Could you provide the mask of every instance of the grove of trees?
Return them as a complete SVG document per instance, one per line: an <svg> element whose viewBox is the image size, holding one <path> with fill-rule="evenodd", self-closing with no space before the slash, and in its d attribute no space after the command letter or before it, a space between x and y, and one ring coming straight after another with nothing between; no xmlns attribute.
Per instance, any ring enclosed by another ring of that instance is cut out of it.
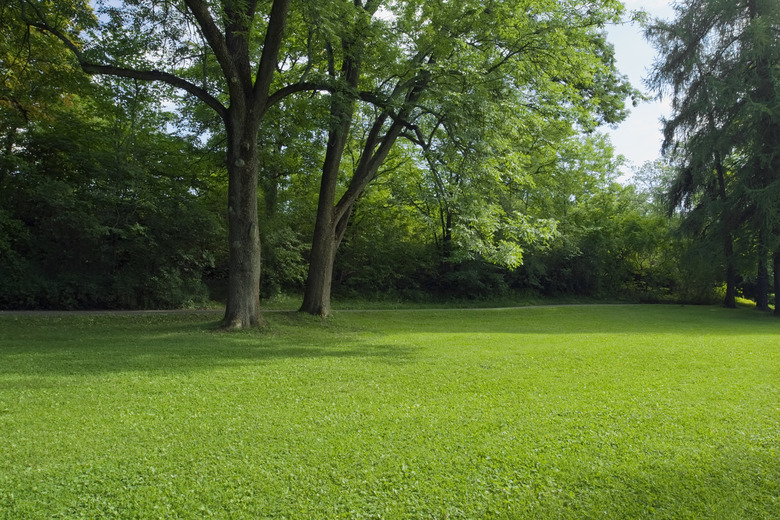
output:
<svg viewBox="0 0 780 520"><path fill-rule="evenodd" d="M477 298L527 294L630 298L645 301L734 302L739 290L767 309L772 294L768 281L780 262L778 199L777 5L754 0L720 13L723 2L699 0L672 22L652 22L647 31L663 55L651 78L652 87L673 94L676 114L667 123L667 159L636 170L633 184L618 183L622 162L599 127L621 121L641 96L617 70L604 27L631 17L620 1L561 1L219 0L1 0L0 5L0 143L0 308L142 308L195 306L211 300L226 302L225 328L244 328L261 324L260 300L281 293L302 294L301 311L328 316L332 295L411 300Z"/></svg>
<svg viewBox="0 0 780 520"><path fill-rule="evenodd" d="M648 35L657 46L659 57L650 83L661 92L669 91L672 95L674 114L665 124L665 148L677 172L669 189L669 210L682 209L684 228L699 240L723 266L726 289L724 305L734 308L738 279L751 263L756 266L754 294L758 309L769 309L770 257L773 264L775 293L780 285L780 126L780 3L770 0L741 0L729 2L699 0L676 5L677 16L674 21L657 23L648 28Z"/></svg>

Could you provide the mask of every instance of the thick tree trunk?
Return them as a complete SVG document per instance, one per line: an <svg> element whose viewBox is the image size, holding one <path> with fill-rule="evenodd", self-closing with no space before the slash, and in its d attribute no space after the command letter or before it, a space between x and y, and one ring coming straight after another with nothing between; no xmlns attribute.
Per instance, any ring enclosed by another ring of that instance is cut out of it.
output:
<svg viewBox="0 0 780 520"><path fill-rule="evenodd" d="M278 67L278 58L282 43L291 0L273 0L266 18L268 26L259 61L250 57L250 35L258 17L258 0L222 2L221 10L205 0L185 0L182 6L191 22L196 23L220 67L228 88L230 102L228 107L202 87L188 81L168 71L131 69L115 64L90 63L65 32L46 24L44 20L32 20L27 23L49 33L64 43L73 52L85 73L108 75L146 81L159 81L185 91L216 111L224 122L228 137L227 156L229 180L228 201L229 275L227 304L223 325L230 329L253 327L263 323L259 310L259 285L261 265L257 199L258 179L258 161L257 138L260 123L268 106L299 89L280 89L273 97L269 95ZM309 90L308 86L299 86L301 90Z"/></svg>
<svg viewBox="0 0 780 520"><path fill-rule="evenodd" d="M257 131L249 121L233 120L228 129L228 170L229 174L228 209L229 269L227 302L223 325L227 329L240 329L260 326L264 323L260 313L260 293L261 249L258 226L258 164Z"/></svg>

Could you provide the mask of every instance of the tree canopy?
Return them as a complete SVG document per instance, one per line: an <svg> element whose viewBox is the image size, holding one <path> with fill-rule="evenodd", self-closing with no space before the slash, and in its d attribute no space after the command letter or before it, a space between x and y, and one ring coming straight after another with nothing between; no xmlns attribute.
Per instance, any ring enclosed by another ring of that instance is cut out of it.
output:
<svg viewBox="0 0 780 520"><path fill-rule="evenodd" d="M212 298L226 302L225 328L244 328L261 324L260 298L284 292L303 293L302 312L329 314L331 294L413 298L474 298L522 292L592 296L619 295L645 300L709 301L725 280L725 300L733 303L739 290L756 295L761 307L769 305L768 277L780 260L776 165L776 6L756 0L733 3L697 0L697 9L678 6L678 21L652 23L648 33L663 52L650 82L675 98L675 113L666 126L667 164L645 165L633 186L617 182L621 161L599 128L625 118L627 102L642 97L618 71L604 28L629 16L621 2L473 1L330 0L316 3L287 0L79 1L3 0L0 101L0 200L1 305L5 307L147 307L196 305ZM663 209L659 187L672 177ZM688 234L674 234L679 221Z"/></svg>
<svg viewBox="0 0 780 520"><path fill-rule="evenodd" d="M648 35L655 43L660 55L649 82L660 92L672 94L674 114L665 124L665 148L677 166L678 174L669 191L669 208L684 207L693 230L701 234L720 237L726 272L727 291L725 305L735 306L737 263L735 241L739 240L743 253L753 255L757 264L756 293L759 308L769 308L767 254L779 246L780 200L777 196L780 185L780 118L777 87L780 76L780 6L775 2L759 0L729 2L699 0L676 6L677 18L670 22L659 21L648 28Z"/></svg>

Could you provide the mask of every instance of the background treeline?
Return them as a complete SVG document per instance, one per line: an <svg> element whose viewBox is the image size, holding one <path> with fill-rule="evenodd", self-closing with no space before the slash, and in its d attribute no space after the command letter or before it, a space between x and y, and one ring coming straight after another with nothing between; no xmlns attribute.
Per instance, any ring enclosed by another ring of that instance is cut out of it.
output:
<svg viewBox="0 0 780 520"><path fill-rule="evenodd" d="M177 127L178 117L164 110L157 101L161 95L148 85L114 80L111 85L83 83L51 100L3 100L0 187L0 305L6 309L166 308L201 304L224 297L227 255L224 202L227 181L216 148L221 136L202 140ZM676 221L664 217L652 190L616 183L618 165L606 138L596 135L568 139L558 161L535 174L511 194L530 218L548 219L552 229L541 240L530 237L520 265L508 267L472 248L468 236L447 236L446 220L455 218L428 188L424 165L402 155L412 153L400 147L394 168L406 168L409 174L380 180L359 202L338 254L334 272L334 296L419 300L508 296L513 294L618 296L652 301L673 298L706 302L718 287L716 255L698 255L675 233ZM285 121L285 130L267 140L263 158L282 169L266 171L262 182L264 263L262 292L265 298L282 293L301 293L305 279L318 185L318 163L324 151L323 137L305 121ZM475 193L474 212L490 196ZM647 175L666 171L657 165ZM21 110L25 101L36 110ZM289 135L291 125L300 135Z"/></svg>
<svg viewBox="0 0 780 520"><path fill-rule="evenodd" d="M760 307L770 304L769 282L780 260L778 248L777 146L761 136L777 136L777 40L766 36L777 30L777 9L757 13L754 3L738 4L732 14L754 46L743 44L754 67L722 89L731 100L676 78L711 78L730 68L698 56L699 76L675 69L686 60L659 63L654 80L659 91L671 83L680 102L667 128L668 161L643 165L629 181L617 182L623 165L597 126L622 119L623 100L639 94L611 76L601 85L560 81L569 70L545 70L545 80L519 66L511 82L500 77L453 96L454 87L430 97L415 124L404 129L370 185L358 198L337 250L332 279L334 297L446 300L528 296L568 296L710 303L740 294L757 299ZM216 115L168 88L138 80L85 76L66 47L9 15L2 17L0 112L0 308L166 308L200 305L225 298L228 266L226 137ZM282 293L301 294L306 282L326 151L336 137L342 138L336 196L348 191L379 109L364 105L342 105L320 93L305 93L273 106L258 136L260 168L260 233L263 246L261 292L265 299ZM685 25L687 8L679 7L680 26L656 24L649 33L661 49L688 34L702 34ZM205 50L192 49L189 74L202 77L203 85L220 81ZM598 62L610 63L610 50L597 30L574 34L592 47ZM738 107L747 96L749 109L717 112L712 107ZM352 118L348 133L338 134L340 116ZM694 42L683 41L676 48L702 49ZM686 92L702 94L688 103L680 96ZM333 26L334 35L351 36L352 32ZM377 65L370 80L381 83ZM304 30L295 45L305 46Z"/></svg>

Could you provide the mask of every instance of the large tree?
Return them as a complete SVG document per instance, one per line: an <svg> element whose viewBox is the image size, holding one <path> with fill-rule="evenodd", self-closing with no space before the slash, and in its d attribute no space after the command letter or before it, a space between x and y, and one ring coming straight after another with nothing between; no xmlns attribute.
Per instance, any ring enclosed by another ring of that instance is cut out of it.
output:
<svg viewBox="0 0 780 520"><path fill-rule="evenodd" d="M258 132L270 107L291 93L314 87L304 82L282 85L279 80L280 71L306 67L301 63L280 64L280 53L285 43L285 30L292 0L264 2L257 0L196 0L166 1L142 0L118 2L102 0L95 2L98 16L92 16L91 6L84 0L54 3L35 0L15 0L23 18L29 25L61 41L73 53L84 72L95 75L108 75L165 83L196 98L218 114L226 135L226 164L228 172L228 209L229 273L227 304L224 322L226 328L252 327L262 323L259 306L261 252L258 228ZM218 78L211 81L206 73L212 63L217 65Z"/></svg>
<svg viewBox="0 0 780 520"><path fill-rule="evenodd" d="M682 203L693 209L690 214L701 230L721 234L726 265L727 294L725 304L731 307L735 306L735 234L743 221L750 220L751 226L742 232L754 231L755 255L758 260L757 301L759 308L768 308L768 273L767 264L770 248L778 243L778 206L776 194L780 168L780 108L777 95L780 67L780 6L775 0L743 0L727 2L716 0L698 0L675 6L677 17L671 22L657 21L648 28L648 35L655 44L660 55L649 82L660 92L672 94L674 114L665 124L665 148L675 158L679 174L670 189L672 207Z"/></svg>
<svg viewBox="0 0 780 520"><path fill-rule="evenodd" d="M550 117L559 117L591 129L599 121L617 121L623 114L623 99L634 92L615 70L612 52L603 32L604 24L621 19L622 3L607 1L583 5L579 2L548 2L511 0L488 3L470 0L443 2L383 2L375 1L347 3L337 16L346 21L335 30L323 33L328 73L345 87L332 96L328 147L324 165L309 273L301 311L327 316L330 308L330 290L334 257L356 202L376 177L398 138L407 137L431 151L430 136L447 131L467 131L486 122L482 110L467 108L487 103L523 113L541 112ZM345 165L342 160L351 135L356 152Z"/></svg>

